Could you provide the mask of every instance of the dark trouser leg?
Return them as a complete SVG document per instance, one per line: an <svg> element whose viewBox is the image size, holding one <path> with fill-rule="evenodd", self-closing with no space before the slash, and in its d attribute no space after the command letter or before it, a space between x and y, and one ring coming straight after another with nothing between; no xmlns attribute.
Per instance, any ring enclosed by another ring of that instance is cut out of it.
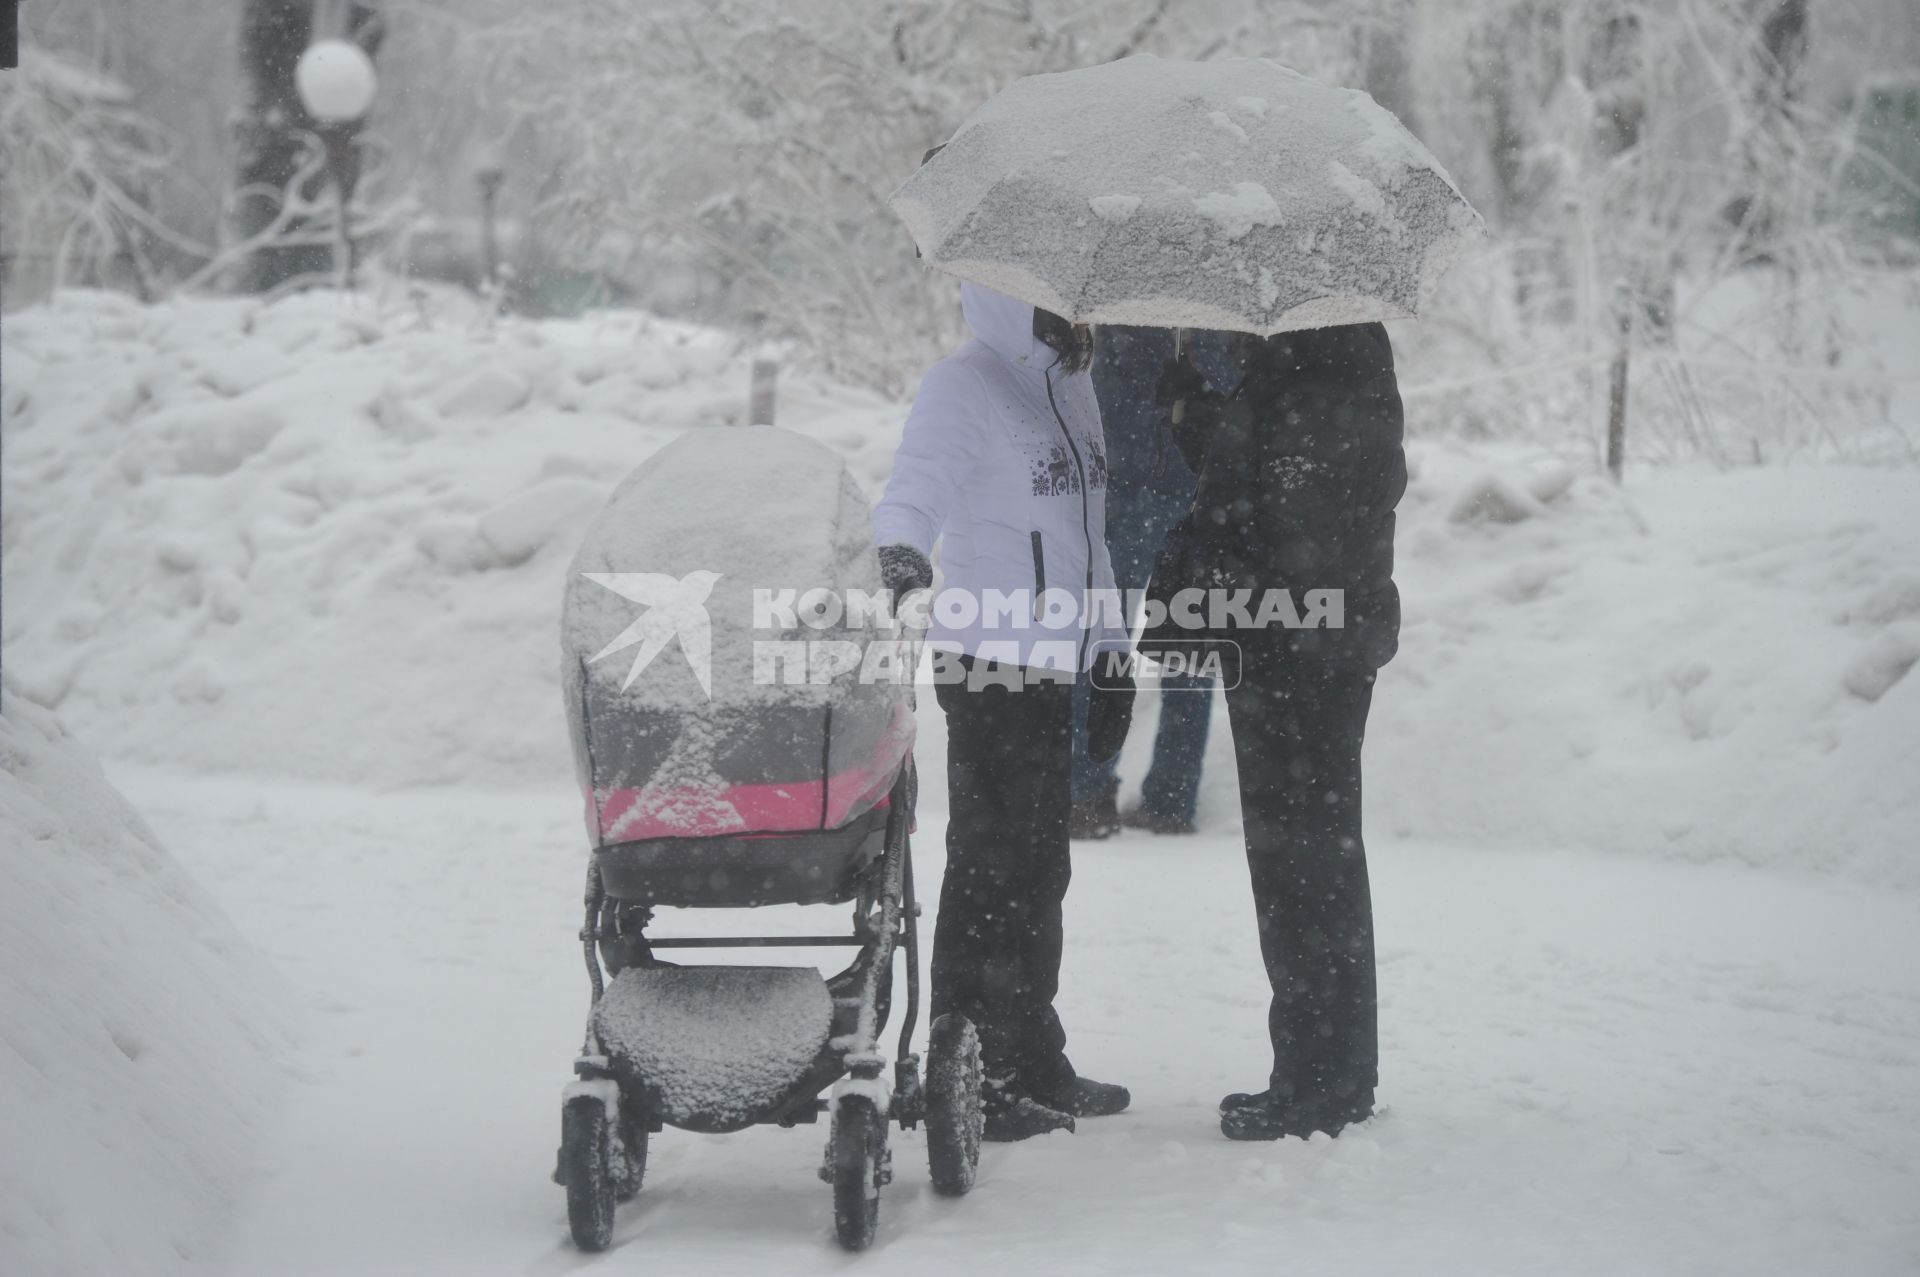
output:
<svg viewBox="0 0 1920 1277"><path fill-rule="evenodd" d="M991 685L969 690L965 683L939 684L937 694L948 721L948 855L931 963L931 1014L963 1013L977 1025L988 1070L1052 1076L1065 1069L1064 1033L1054 1009L1062 949L1062 903L1071 873L1067 829L1071 798L1071 686L1047 683L1028 684L1018 691Z"/></svg>
<svg viewBox="0 0 1920 1277"><path fill-rule="evenodd" d="M1153 816L1181 823L1191 823L1194 818L1213 698L1214 679L1183 676L1162 679L1158 722L1151 765L1142 787L1142 808Z"/></svg>
<svg viewBox="0 0 1920 1277"><path fill-rule="evenodd" d="M1250 650L1241 686L1228 694L1239 775L1247 849L1263 958L1273 991L1269 1022L1275 1062L1271 1082L1277 1096L1301 1105L1371 1105L1378 1072L1377 1011L1371 903L1361 830L1361 750L1374 672Z"/></svg>

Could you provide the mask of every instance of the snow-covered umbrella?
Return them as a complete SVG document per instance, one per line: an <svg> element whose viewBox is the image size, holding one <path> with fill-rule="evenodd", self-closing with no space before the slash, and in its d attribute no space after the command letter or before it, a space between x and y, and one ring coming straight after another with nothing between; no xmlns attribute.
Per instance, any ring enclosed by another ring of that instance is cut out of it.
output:
<svg viewBox="0 0 1920 1277"><path fill-rule="evenodd" d="M1461 248L1482 230L1481 220L1434 158L1392 114L1363 92L1328 86L1269 60L1178 61L1141 56L1075 71L1026 77L989 99L891 198L929 264L1078 321L1235 330L1262 333L1415 316Z"/></svg>

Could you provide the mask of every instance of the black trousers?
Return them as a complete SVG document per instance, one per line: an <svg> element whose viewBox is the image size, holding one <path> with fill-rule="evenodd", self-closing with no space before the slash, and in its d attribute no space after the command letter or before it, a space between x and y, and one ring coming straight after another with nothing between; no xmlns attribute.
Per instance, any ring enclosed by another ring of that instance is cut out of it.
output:
<svg viewBox="0 0 1920 1277"><path fill-rule="evenodd" d="M1278 1097L1302 1106L1371 1104L1378 1077L1377 999L1372 911L1361 824L1361 751L1375 676L1372 668L1305 658L1276 642L1246 644L1240 685L1227 693L1237 763L1245 838L1263 960L1273 992L1268 1022L1275 1060L1270 1083Z"/></svg>
<svg viewBox="0 0 1920 1277"><path fill-rule="evenodd" d="M1062 904L1070 878L1068 823L1071 806L1072 682L1007 686L940 683L936 694L948 720L948 848L931 963L931 1012L935 1016L958 1011L977 1025L986 1073L997 1078L1016 1074L1028 1089L1055 1087L1074 1075L1064 1053L1065 1034L1054 1008L1062 951ZM1019 667L995 665L993 670L1018 678Z"/></svg>

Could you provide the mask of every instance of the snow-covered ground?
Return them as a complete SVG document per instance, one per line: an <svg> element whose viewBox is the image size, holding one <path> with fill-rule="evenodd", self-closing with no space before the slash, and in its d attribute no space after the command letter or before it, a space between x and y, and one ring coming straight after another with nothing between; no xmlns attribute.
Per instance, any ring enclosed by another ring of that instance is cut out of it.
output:
<svg viewBox="0 0 1920 1277"><path fill-rule="evenodd" d="M1077 848L1063 1007L1081 1068L1134 1086L1132 1113L987 1154L975 1194L951 1203L929 1192L918 1135L901 1135L875 1261L930 1271L1167 1272L1912 1271L1920 1256L1920 676L1920 473L1835 466L1646 470L1623 493L1542 451L1420 437L1399 541L1407 620L1401 656L1383 677L1369 736L1368 806L1381 946L1384 1116L1337 1141L1240 1146L1219 1139L1212 1104L1264 1075L1264 990L1250 917L1224 715L1216 720L1196 839L1126 838ZM598 502L637 461L680 431L739 419L746 364L714 334L628 315L565 323L491 322L442 295L135 304L76 293L7 321L7 674L109 758L114 779L295 990L306 1033L273 1144L216 1270L240 1274L838 1270L815 1130L658 1136L646 1191L620 1215L614 1252L590 1261L571 1252L551 1165L558 1106L588 993L575 939L583 845L557 689L557 610L566 560ZM848 453L861 480L877 489L902 415L896 406L798 376L783 383L782 422ZM923 708L920 877L937 880L944 813L941 722ZM1149 720L1128 747L1126 775L1143 771ZM713 500L752 505L716 478Z"/></svg>
<svg viewBox="0 0 1920 1277"><path fill-rule="evenodd" d="M1251 1273L1900 1272L1920 1257L1920 963L1920 901L1827 876L1384 837L1371 842L1381 950L1384 1116L1337 1141L1232 1144L1219 1137L1213 1104L1265 1076L1265 997L1243 860L1230 821L1189 842L1138 835L1077 849L1061 1006L1079 1067L1133 1086L1133 1112L1033 1143L988 1148L974 1194L955 1202L931 1194L920 1134L895 1135L896 1180L886 1191L875 1261L927 1273ZM590 1263L572 1252L551 1170L559 1100L589 994L579 960L575 800L564 786L496 792L423 790L376 796L346 786L197 779L145 767L121 769L128 791L302 990L311 1014L306 1076L226 1270L239 1275L517 1273L574 1270L733 1273L841 1272L826 1187L814 1179L825 1128L656 1136L646 1190L619 1216L615 1250ZM928 882L938 874L944 798L929 784L916 865ZM924 766L939 774L939 713L926 708Z"/></svg>

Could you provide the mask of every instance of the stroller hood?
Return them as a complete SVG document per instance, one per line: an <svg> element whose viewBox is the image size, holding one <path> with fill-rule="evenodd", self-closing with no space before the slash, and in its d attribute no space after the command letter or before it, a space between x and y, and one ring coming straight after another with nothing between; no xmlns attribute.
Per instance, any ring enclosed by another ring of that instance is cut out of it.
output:
<svg viewBox="0 0 1920 1277"><path fill-rule="evenodd" d="M650 458L620 485L591 526L569 572L563 601L562 675L577 772L587 799L589 831L597 847L647 839L838 828L884 798L912 742L909 688L885 658L897 653L890 624L845 605L882 589L866 501L838 453L775 426L694 428Z"/></svg>

